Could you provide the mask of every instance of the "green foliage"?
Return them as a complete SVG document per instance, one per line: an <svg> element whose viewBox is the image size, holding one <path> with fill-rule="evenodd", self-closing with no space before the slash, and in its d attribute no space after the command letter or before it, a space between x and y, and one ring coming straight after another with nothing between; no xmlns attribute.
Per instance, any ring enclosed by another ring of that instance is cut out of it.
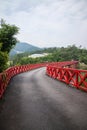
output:
<svg viewBox="0 0 87 130"><path fill-rule="evenodd" d="M6 52L1 52L0 50L0 72L1 72L7 68L8 55Z"/></svg>
<svg viewBox="0 0 87 130"><path fill-rule="evenodd" d="M87 64L83 63L79 63L79 67L78 65L79 69L86 70L87 70Z"/></svg>
<svg viewBox="0 0 87 130"><path fill-rule="evenodd" d="M77 47L74 45L71 46L69 46L65 48L66 47L56 48L46 48L42 50L35 52L38 53L48 53L48 55L43 57L33 58L28 57L28 55L31 55L27 53L26 55L25 53L23 54L16 55L13 61L14 65L18 64L18 63L23 65L24 64L36 63L47 62L53 62L64 61L77 60L86 64L87 64L87 50L83 48L82 49Z"/></svg>
<svg viewBox="0 0 87 130"><path fill-rule="evenodd" d="M1 24L0 29L0 72L1 72L7 68L9 66L7 64L8 60L8 56L10 51L15 44L16 44L17 40L17 39L13 36L17 34L19 29L17 29L19 28L14 25L12 25L6 24L4 20L2 18L1 22L0 26Z"/></svg>
<svg viewBox="0 0 87 130"><path fill-rule="evenodd" d="M21 65L26 64L30 64L38 62L37 61L36 59L36 61L32 58L23 57L20 62Z"/></svg>
<svg viewBox="0 0 87 130"><path fill-rule="evenodd" d="M55 57L56 61L62 61L75 60L79 60L79 54L78 56L79 52L78 54L79 49L74 45L73 46L69 46L66 48L63 47L59 49L57 49L57 51L53 53L54 57Z"/></svg>
<svg viewBox="0 0 87 130"><path fill-rule="evenodd" d="M12 25L6 24L4 20L1 20L1 24L0 33L0 43L2 43L2 47L1 50L2 52L6 52L7 50L8 54L12 48L17 42L17 40L14 36L18 33L19 29L19 28L14 25Z"/></svg>

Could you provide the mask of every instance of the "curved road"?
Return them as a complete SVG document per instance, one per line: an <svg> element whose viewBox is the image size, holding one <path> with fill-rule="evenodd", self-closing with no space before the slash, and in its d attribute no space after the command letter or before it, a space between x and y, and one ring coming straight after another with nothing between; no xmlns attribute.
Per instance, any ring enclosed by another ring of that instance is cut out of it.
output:
<svg viewBox="0 0 87 130"><path fill-rule="evenodd" d="M11 79L11 81L7 89L3 98L0 102L0 130L87 130L87 93L84 92L68 86L63 83L60 82L49 77L45 74L45 68L39 68L41 69L31 70L33 71L23 73L18 75Z"/></svg>

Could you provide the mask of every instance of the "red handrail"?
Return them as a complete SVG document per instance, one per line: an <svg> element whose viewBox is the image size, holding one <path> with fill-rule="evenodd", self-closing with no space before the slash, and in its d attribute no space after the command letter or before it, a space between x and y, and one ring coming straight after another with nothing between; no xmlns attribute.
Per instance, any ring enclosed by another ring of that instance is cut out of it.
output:
<svg viewBox="0 0 87 130"><path fill-rule="evenodd" d="M74 64L78 64L77 60L76 62L74 62L72 61L71 63L69 62L64 63L66 62L60 62L58 66L58 62L57 64L53 64L52 66L52 64L47 66L46 72L47 74L48 75L53 78L55 78L66 83L67 84L69 84L79 89L83 90L87 92L87 70L80 70L72 68L67 68L67 66L74 65ZM62 64L62 63L63 63L63 67Z"/></svg>
<svg viewBox="0 0 87 130"><path fill-rule="evenodd" d="M2 97L3 93L4 93L7 86L11 78L16 75L20 73L28 71L34 69L46 66L48 64L46 63L42 63L38 64L31 64L19 66L16 66L9 68L2 73L0 73L0 99Z"/></svg>

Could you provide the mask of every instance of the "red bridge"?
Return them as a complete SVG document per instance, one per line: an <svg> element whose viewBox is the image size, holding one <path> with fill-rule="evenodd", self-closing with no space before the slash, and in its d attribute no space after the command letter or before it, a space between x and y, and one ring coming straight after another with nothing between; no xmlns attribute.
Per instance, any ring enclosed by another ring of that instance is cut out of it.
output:
<svg viewBox="0 0 87 130"><path fill-rule="evenodd" d="M87 130L87 101L85 100L87 97L87 85L87 71L85 70L79 70L77 69L78 65L78 61L68 61L64 62L57 62L49 63L35 64L19 66L15 66L8 69L2 73L0 73L0 99L1 97L0 104L0 129L3 130L56 130ZM86 92L84 92L80 90L84 90Z"/></svg>
<svg viewBox="0 0 87 130"><path fill-rule="evenodd" d="M85 70L80 70L76 69L78 64L78 61L68 61L64 62L56 62L50 63L34 64L29 65L15 66L8 69L4 72L0 74L0 96L1 98L3 94L7 86L7 85L12 77L20 73L28 71L34 69L42 67L47 66L46 69L46 71L47 75L48 75L53 78L55 78L66 83L66 84L70 84L77 88L81 89L85 91L87 91L87 71Z"/></svg>

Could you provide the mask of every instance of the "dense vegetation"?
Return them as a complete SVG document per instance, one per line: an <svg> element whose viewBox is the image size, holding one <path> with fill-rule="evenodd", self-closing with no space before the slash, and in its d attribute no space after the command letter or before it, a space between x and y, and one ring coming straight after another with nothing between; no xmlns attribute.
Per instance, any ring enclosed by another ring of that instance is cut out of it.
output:
<svg viewBox="0 0 87 130"><path fill-rule="evenodd" d="M49 62L55 61L53 62L60 61L64 61L77 60L86 64L87 64L87 50L85 48L77 47L74 45L71 46L58 48L46 48L42 50L35 52L33 53L48 53L48 55L43 57L33 58L27 56L31 55L28 53L20 54L15 56L13 60L13 65L20 64L20 65L34 63Z"/></svg>
<svg viewBox="0 0 87 130"><path fill-rule="evenodd" d="M0 25L0 72L1 72L7 68L7 64L10 50L11 50L14 45L16 44L17 40L14 36L17 34L19 29L17 29L19 28L14 25L12 25L6 24L4 20L2 18Z"/></svg>

